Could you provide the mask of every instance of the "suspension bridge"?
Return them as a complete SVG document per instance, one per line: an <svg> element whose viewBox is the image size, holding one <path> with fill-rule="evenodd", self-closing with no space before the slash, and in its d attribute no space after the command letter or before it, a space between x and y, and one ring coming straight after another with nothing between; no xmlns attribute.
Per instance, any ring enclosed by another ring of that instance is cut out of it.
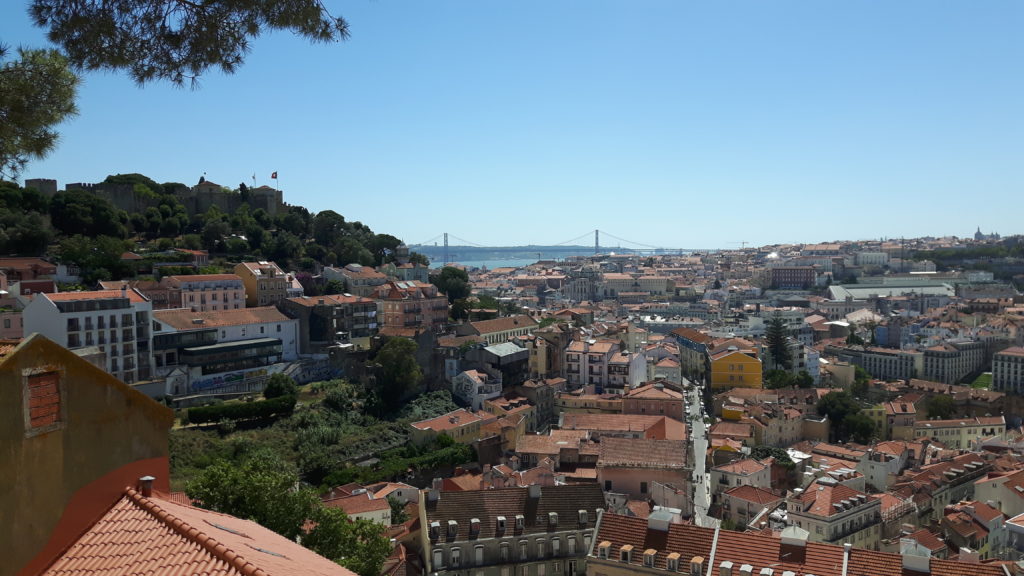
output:
<svg viewBox="0 0 1024 576"><path fill-rule="evenodd" d="M706 249L664 247L626 239L602 230L596 229L559 243L540 245L535 244L514 246L489 246L461 238L451 233L445 232L423 242L409 244L409 248L426 255L433 261L441 261L446 264L460 260L477 260L503 258L515 258L560 259L571 256L614 253L646 256L653 255L680 254L714 251ZM608 245L608 239L615 241L617 245ZM593 242L592 247L588 242L592 238Z"/></svg>

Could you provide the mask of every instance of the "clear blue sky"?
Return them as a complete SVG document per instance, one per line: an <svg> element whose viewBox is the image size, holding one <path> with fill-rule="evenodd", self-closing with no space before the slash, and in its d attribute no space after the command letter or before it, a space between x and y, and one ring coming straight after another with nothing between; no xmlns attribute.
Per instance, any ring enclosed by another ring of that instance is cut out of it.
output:
<svg viewBox="0 0 1024 576"><path fill-rule="evenodd" d="M287 201L316 210L330 209L414 244L445 233L485 245L561 243L597 228L625 239L666 247L730 247L743 240L753 244L927 235L969 235L975 231L1024 232L1024 1L729 2L469 1L413 2L327 2L350 22L352 38L343 44L317 46L283 33L258 38L245 65L232 77L210 72L197 92L156 84L137 89L126 75L89 73L80 92L80 116L62 126L62 143L52 157L29 166L26 177L50 177L60 183L101 181L109 173L141 172L157 180L194 184L202 174L222 185L267 184L276 169ZM0 40L10 45L42 45L43 33L29 25L23 0L5 0L0 7Z"/></svg>

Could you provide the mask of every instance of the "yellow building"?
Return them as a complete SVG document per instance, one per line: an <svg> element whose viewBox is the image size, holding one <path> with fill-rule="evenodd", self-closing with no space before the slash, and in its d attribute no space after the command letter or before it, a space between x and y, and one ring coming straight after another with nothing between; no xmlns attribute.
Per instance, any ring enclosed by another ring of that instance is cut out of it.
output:
<svg viewBox="0 0 1024 576"><path fill-rule="evenodd" d="M485 413L474 413L462 408L435 418L417 422L410 424L411 430L410 439L413 444L420 445L427 444L441 434L446 434L458 443L471 444L481 438L481 429L483 425L494 420L492 415Z"/></svg>
<svg viewBox="0 0 1024 576"><path fill-rule="evenodd" d="M762 364L754 351L740 350L733 347L711 356L711 384L713 389L742 388L762 388Z"/></svg>

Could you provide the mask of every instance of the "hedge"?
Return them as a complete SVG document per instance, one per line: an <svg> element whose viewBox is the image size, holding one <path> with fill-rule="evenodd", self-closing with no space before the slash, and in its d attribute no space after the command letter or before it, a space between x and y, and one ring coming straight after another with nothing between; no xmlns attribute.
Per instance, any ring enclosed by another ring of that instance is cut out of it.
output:
<svg viewBox="0 0 1024 576"><path fill-rule="evenodd" d="M283 396L277 398L247 403L227 403L218 405L189 408L188 413L189 422L195 424L218 422L223 419L236 420L259 418L265 418L280 415L287 415L293 412L296 402L296 396Z"/></svg>

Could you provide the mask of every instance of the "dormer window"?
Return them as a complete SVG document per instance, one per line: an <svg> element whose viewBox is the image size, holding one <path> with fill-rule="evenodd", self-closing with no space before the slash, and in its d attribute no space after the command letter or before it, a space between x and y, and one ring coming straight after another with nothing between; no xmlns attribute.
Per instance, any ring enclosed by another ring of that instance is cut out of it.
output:
<svg viewBox="0 0 1024 576"><path fill-rule="evenodd" d="M643 563L645 567L653 567L657 551L653 549L649 549L644 552Z"/></svg>
<svg viewBox="0 0 1024 576"><path fill-rule="evenodd" d="M472 518L470 521L470 535L475 536L479 534L480 528L480 520L477 518Z"/></svg>
<svg viewBox="0 0 1024 576"><path fill-rule="evenodd" d="M549 526L554 527L558 526L558 516L557 512L548 512L548 522Z"/></svg>
<svg viewBox="0 0 1024 576"><path fill-rule="evenodd" d="M602 541L598 547L598 557L604 559L608 559L611 542L607 541Z"/></svg>
<svg viewBox="0 0 1024 576"><path fill-rule="evenodd" d="M496 516L496 531L500 533L504 532L506 528L506 516Z"/></svg>
<svg viewBox="0 0 1024 576"><path fill-rule="evenodd" d="M435 540L439 537L440 527L440 521L432 521L429 526L429 535L430 539Z"/></svg>
<svg viewBox="0 0 1024 576"><path fill-rule="evenodd" d="M578 521L581 526L585 526L588 521L588 514L586 510L578 510Z"/></svg>
<svg viewBox="0 0 1024 576"><path fill-rule="evenodd" d="M620 556L619 558L620 562L630 563L631 559L631 553L634 546L627 544L620 547Z"/></svg>
<svg viewBox="0 0 1024 576"><path fill-rule="evenodd" d="M515 529L518 531L523 531L525 524L525 517L522 515L515 515Z"/></svg>
<svg viewBox="0 0 1024 576"><path fill-rule="evenodd" d="M453 538L457 535L458 531L458 525L457 521L453 520L449 520L447 524L447 534L449 538Z"/></svg>

